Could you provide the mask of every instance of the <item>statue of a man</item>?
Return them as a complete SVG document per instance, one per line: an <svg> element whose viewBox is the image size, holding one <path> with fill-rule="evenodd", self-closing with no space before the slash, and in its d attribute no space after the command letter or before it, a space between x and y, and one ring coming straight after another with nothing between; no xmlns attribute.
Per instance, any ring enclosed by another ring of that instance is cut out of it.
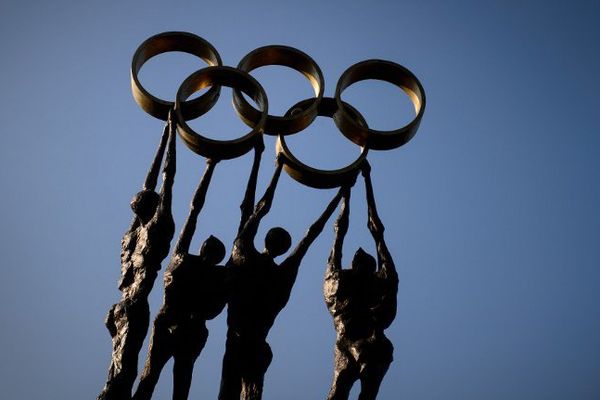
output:
<svg viewBox="0 0 600 400"><path fill-rule="evenodd" d="M375 400L384 376L393 358L393 345L384 334L384 330L390 326L396 316L398 278L393 261L384 239L384 227L377 213L370 176L370 167L366 162L363 168L368 202L368 227L376 243L378 262L361 248L356 251L350 269L342 269L341 264L343 241L348 229L350 191L345 194L340 213L335 225L335 240L330 255L324 283L324 295L326 304L333 318L337 336L334 359L334 378L327 400L347 400L354 383L360 378L361 390L358 400Z"/></svg>
<svg viewBox="0 0 600 400"><path fill-rule="evenodd" d="M189 215L185 223L164 276L165 293L163 305L155 319L147 359L133 400L150 400L162 369L170 358L174 357L173 376L173 400L183 400L187 399L191 383L194 363L205 345L208 335L206 321L214 318L220 314L226 305L226 271L224 267L216 265L225 257L225 248L222 242L212 235L203 244L198 255L189 254L189 250L196 226L198 216L204 204L208 188L216 162L209 159L204 173L192 201Z"/></svg>
<svg viewBox="0 0 600 400"><path fill-rule="evenodd" d="M175 227L171 211L172 190L176 168L176 138L175 125L170 116L153 164L148 175L144 189L135 195L131 203L135 218L130 228L122 239L121 266L122 271L119 288L122 292L122 297L120 302L112 306L107 315L105 323L112 337L112 357L106 384L97 399L101 400L121 400L131 398L131 392L137 373L138 355L148 330L150 311L147 299L164 259L168 254ZM163 182L159 195L154 191L167 136L168 140L166 158L163 170Z"/></svg>
<svg viewBox="0 0 600 400"><path fill-rule="evenodd" d="M273 259L290 249L291 239L287 231L280 227L272 228L265 237L265 249L261 252L254 247L254 240L261 220L270 210L283 162L278 156L276 170L264 195L252 211L261 151L257 149L242 208L242 219L230 258L227 264L231 278L227 320L228 329L219 400L251 400L261 399L265 374L272 359L272 352L266 340L269 331L279 313L287 303L298 272L301 261L309 247L321 232L326 222L335 209L341 197L341 192L336 195L324 212L310 228L305 236L287 258L278 265Z"/></svg>

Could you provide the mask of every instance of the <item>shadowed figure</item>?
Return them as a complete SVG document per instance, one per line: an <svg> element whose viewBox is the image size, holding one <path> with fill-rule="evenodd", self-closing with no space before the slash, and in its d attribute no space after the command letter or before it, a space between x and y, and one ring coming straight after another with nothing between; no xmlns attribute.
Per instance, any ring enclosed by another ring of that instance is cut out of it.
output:
<svg viewBox="0 0 600 400"><path fill-rule="evenodd" d="M278 157L276 170L264 195L255 207L253 212L256 183L262 148L257 148L244 200L242 204L242 218L231 256L227 264L231 278L227 320L228 328L226 347L223 363L221 386L219 396L220 400L252 400L261 400L264 376L272 359L272 352L266 340L268 333L278 314L287 303L298 272L301 261L309 247L321 232L326 222L334 211L341 197L341 193L337 194L329 204L324 212L308 230L306 235L286 259L277 265L273 259L285 253L291 246L291 236L282 228L272 228L265 237L265 248L261 253L254 247L254 240L261 220L270 209L283 164L282 159Z"/></svg>
<svg viewBox="0 0 600 400"><path fill-rule="evenodd" d="M187 400L191 383L194 364L205 344L208 336L206 321L214 318L219 315L226 305L225 268L217 265L225 257L225 248L222 242L214 236L210 236L201 247L199 255L189 254L189 250L196 227L197 219L203 207L210 182L216 162L209 159L204 173L192 201L189 215L185 223L164 276L165 291L163 305L155 318L147 359L133 400L149 400L159 379L161 371L170 358L174 357L173 378L173 400Z"/></svg>
<svg viewBox="0 0 600 400"><path fill-rule="evenodd" d="M350 191L345 193L339 216L335 224L335 240L330 255L324 283L324 295L327 306L333 318L337 336L334 359L334 378L327 400L347 400L354 383L360 378L361 386L359 400L371 400L376 398L381 383L393 358L393 345L384 334L384 330L390 326L396 315L398 279L394 264L383 237L384 227L377 214L370 176L370 166L365 162L363 169L367 194L368 212L368 227L377 245L378 265L377 271L375 259L361 248L354 255L350 269L342 269L341 265L343 241L348 229Z"/></svg>
<svg viewBox="0 0 600 400"><path fill-rule="evenodd" d="M130 204L135 215L131 226L122 239L121 264L121 276L119 285L122 295L120 302L112 306L106 318L105 323L112 337L112 356L106 383L98 398L100 400L121 400L131 398L131 392L137 373L138 355L148 330L150 310L147 298L152 288L163 259L168 255L171 240L174 233L174 223L171 211L172 188L176 169L175 149L176 141L175 125L170 115L159 147L147 177L143 190L136 194ZM167 152L163 172L163 182L159 195L154 191L167 140Z"/></svg>

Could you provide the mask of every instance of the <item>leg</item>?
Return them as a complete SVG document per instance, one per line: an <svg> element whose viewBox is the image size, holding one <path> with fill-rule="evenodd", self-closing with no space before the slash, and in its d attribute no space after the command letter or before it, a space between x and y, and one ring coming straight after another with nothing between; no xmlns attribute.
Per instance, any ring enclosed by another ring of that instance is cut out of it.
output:
<svg viewBox="0 0 600 400"><path fill-rule="evenodd" d="M358 400L375 400L377 396L381 383L393 359L393 345L384 335L369 346L367 357L364 363L361 363L360 379L361 381L361 390Z"/></svg>
<svg viewBox="0 0 600 400"><path fill-rule="evenodd" d="M272 351L268 343L264 342L260 343L256 343L248 344L245 355L246 361L244 364L242 375L242 400L260 400L262 396L264 377L273 357Z"/></svg>
<svg viewBox="0 0 600 400"><path fill-rule="evenodd" d="M98 399L103 400L120 400L130 398L133 385L137 375L137 368L138 356L148 329L149 319L149 306L146 300L135 303L126 300L119 303L112 309L113 323L115 334L113 338L113 350L111 363L106 384Z"/></svg>
<svg viewBox="0 0 600 400"><path fill-rule="evenodd" d="M193 368L195 360L188 357L183 358L178 356L174 357L173 378L174 383L173 386L173 400L187 400L192 380Z"/></svg>
<svg viewBox="0 0 600 400"><path fill-rule="evenodd" d="M347 400L353 385L359 378L359 366L346 349L342 341L338 340L335 347L334 363L335 365L333 382L328 395L328 400Z"/></svg>
<svg viewBox="0 0 600 400"><path fill-rule="evenodd" d="M160 315L155 319L152 335L149 346L148 354L138 387L133 397L134 400L150 400L162 370L173 354L173 346L167 324Z"/></svg>
<svg viewBox="0 0 600 400"><path fill-rule="evenodd" d="M207 340L208 332L202 320L202 324L194 327L181 327L180 334L176 337L177 349L174 356L173 379L173 400L187 400L192 380L193 370L194 364L197 358L200 354Z"/></svg>
<svg viewBox="0 0 600 400"><path fill-rule="evenodd" d="M233 335L228 335L226 344L226 348L223 360L220 390L218 400L240 400L241 386L240 359L240 352L239 339L233 337Z"/></svg>

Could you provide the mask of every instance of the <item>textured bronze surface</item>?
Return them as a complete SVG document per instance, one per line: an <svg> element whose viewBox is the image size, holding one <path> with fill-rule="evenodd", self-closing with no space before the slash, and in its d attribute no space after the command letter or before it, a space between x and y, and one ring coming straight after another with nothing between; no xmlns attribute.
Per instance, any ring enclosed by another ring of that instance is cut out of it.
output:
<svg viewBox="0 0 600 400"><path fill-rule="evenodd" d="M161 99L152 95L143 87L138 78L138 74L144 64L151 58L159 54L175 51L184 52L197 56L202 59L211 66L220 66L222 62L217 50L207 41L195 35L185 32L165 32L151 37L142 43L134 54L131 66L131 86L134 99L142 109L151 115L162 120L166 120L170 111L174 106L174 102ZM218 99L220 90L218 86L214 86L205 94L186 103L184 115L185 120L193 119L203 114L215 104Z"/></svg>
<svg viewBox="0 0 600 400"><path fill-rule="evenodd" d="M338 80L335 96L339 109L334 118L336 124L343 134L355 143L376 150L388 150L396 148L408 142L416 133L423 115L426 103L424 88L414 74L401 65L386 60L366 60L353 65L346 70ZM369 79L382 80L393 84L401 88L410 98L415 108L416 116L408 125L395 130L385 131L370 129L357 123L342 100L341 95L346 88L356 82Z"/></svg>
<svg viewBox="0 0 600 400"><path fill-rule="evenodd" d="M354 181L358 172L363 162L366 158L368 151L367 147L362 147L358 158L347 166L339 169L331 170L323 170L308 166L293 155L287 144L283 135L279 135L277 142L276 152L283 156L285 170L292 178L301 183L308 186L321 189L339 187ZM317 115L332 118L338 109L335 99L326 97L322 99L317 110ZM297 112L300 112L312 104L313 99L306 99L291 107L285 115L291 115ZM366 127L366 123L364 119L351 105L345 104L354 119L361 125Z"/></svg>
<svg viewBox="0 0 600 400"><path fill-rule="evenodd" d="M263 88L252 76L247 73L231 67L220 66L204 68L192 74L181 84L176 97L175 110L178 117L178 131L188 148L202 156L216 160L230 159L238 157L248 152L257 142L262 140L261 136L268 113L268 101ZM239 89L250 97L259 105L262 110L259 117L249 133L234 140L214 140L201 135L193 130L185 121L185 110L187 106L186 99L196 92L210 86L225 86Z"/></svg>
<svg viewBox="0 0 600 400"><path fill-rule="evenodd" d="M270 365L273 355L266 339L270 329L279 313L286 305L297 276L301 261L311 245L323 229L324 225L335 209L341 197L341 191L337 194L320 217L311 225L306 234L290 254L279 264L275 263L274 259L288 250L291 244L291 237L282 227L272 228L265 237L265 250L261 252L255 248L254 241L262 218L269 212L282 168L282 162L278 159L277 166L267 190L250 215L247 211L253 207L256 182L262 149L257 148L242 207L242 218L227 267L230 274L230 280L227 323L228 327L226 347L223 363L221 386L219 400L256 400L261 398L265 373Z"/></svg>
<svg viewBox="0 0 600 400"><path fill-rule="evenodd" d="M155 386L158 381L162 369L170 358L174 357L173 376L173 399L187 399L191 383L194 363L205 345L208 335L205 322L219 315L226 304L226 269L217 265L225 256L225 246L216 238L211 236L204 242L198 255L189 254L189 249L196 226L197 219L204 204L215 164L212 160L207 160L207 167L191 203L190 213L185 223L164 276L165 291L163 304L155 319L146 362L133 400L150 400Z"/></svg>
<svg viewBox="0 0 600 400"><path fill-rule="evenodd" d="M362 385L358 400L375 400L384 376L393 359L393 345L384 334L384 330L390 326L396 316L398 281L398 277L393 260L384 240L384 227L377 213L370 176L370 166L365 162L363 169L367 194L368 212L368 227L375 241L377 252L377 261L360 247L355 254L349 269L342 269L341 265L343 241L348 229L350 191L345 193L341 211L335 225L335 239L330 255L323 289L326 304L333 318L337 335L334 357L334 376L327 400L347 400L354 383L359 379Z"/></svg>
<svg viewBox="0 0 600 400"><path fill-rule="evenodd" d="M172 190L176 169L176 135L174 123L169 120L153 164L162 159L164 151L164 136L168 135L167 152L163 170L163 182L159 195L154 191L154 187L146 187L133 198L131 205L136 217L122 239L121 262L121 277L119 285L122 295L121 301L111 307L105 321L106 326L112 338L112 355L106 384L97 399L102 400L121 400L131 398L132 387L137 375L138 355L148 330L150 314L148 297L161 266L161 262L168 254L175 227L171 211ZM151 182L156 183L156 176L146 178L146 183ZM158 174L158 169L151 167L151 173Z"/></svg>
<svg viewBox="0 0 600 400"><path fill-rule="evenodd" d="M270 65L277 65L289 67L301 73L310 81L316 97L299 113L293 115L277 116L269 115L266 120L264 133L270 135L286 135L298 132L306 128L314 119L317 115L318 109L324 90L324 79L320 68L312 58L300 50L287 46L271 45L255 49L244 57L239 63L237 68L244 71L249 72L257 68ZM252 127L259 119L260 115L259 111L253 108L251 104L247 102L239 91L233 90L233 103L242 120Z"/></svg>
<svg viewBox="0 0 600 400"><path fill-rule="evenodd" d="M384 150L396 148L410 140L417 130L425 108L425 94L418 79L405 68L389 61L367 60L349 67L339 79L334 98L323 97L324 80L319 66L305 53L288 46L265 46L251 52L234 68L221 66L220 56L206 40L185 32L166 32L151 37L139 46L132 59L131 81L134 98L145 111L167 123L142 189L131 202L134 218L122 241L120 282L121 300L110 309L105 322L112 339L112 357L107 380L98 400L129 400L138 371L138 356L148 330L150 318L148 299L162 262L168 253L175 228L171 210L172 187L174 183L177 133L192 151L207 158L207 166L191 202L189 215L183 226L164 277L164 301L154 321L146 362L133 400L149 400L168 360L173 357L173 400L188 399L194 365L207 340L206 321L215 318L228 304L227 323L228 327L219 396L220 400L261 400L264 378L273 356L266 339L279 313L287 304L303 258L343 198L340 214L335 224L335 236L326 271L323 292L337 335L334 356L334 377L328 396L329 400L347 400L354 382L361 380L360 400L375 400L381 383L393 358L393 346L384 333L395 318L398 277L383 235L384 227L377 212L367 157L368 149ZM198 255L190 253L190 244L218 161L239 157L253 148L254 157L241 207L241 216L231 254L225 267L219 266L225 255L225 246L211 235L203 244ZM266 233L264 250L259 252L254 243L261 222L271 208L282 169L298 182L314 188L341 187L294 249L279 265L274 259L286 253L291 245L291 237L284 228L274 227ZM391 131L372 130L357 110L341 98L342 92L353 83L368 79L384 80L403 89L415 104L416 116L407 126ZM287 146L285 136L304 130L317 116L333 118L338 129L362 149L356 160L344 168L326 171L310 167L295 157ZM137 76L145 62L156 55L171 51L182 51L198 56L210 65L190 75L180 86L174 102L158 99L144 89ZM268 101L264 89L248 72L266 65L288 66L305 75L314 88L315 97L298 102L281 117L268 115ZM342 247L348 229L350 192L360 170L365 180L368 226L377 247L377 261L360 248L355 254L350 268L342 269ZM218 100L221 85L233 88L233 103L239 117L253 129L235 140L213 140L192 130L186 121L205 115ZM255 202L259 169L264 149L263 134L278 135L275 171L260 201ZM161 193L155 191L165 151ZM203 95L187 102L195 92L209 88ZM260 112L246 101L242 93L253 99Z"/></svg>

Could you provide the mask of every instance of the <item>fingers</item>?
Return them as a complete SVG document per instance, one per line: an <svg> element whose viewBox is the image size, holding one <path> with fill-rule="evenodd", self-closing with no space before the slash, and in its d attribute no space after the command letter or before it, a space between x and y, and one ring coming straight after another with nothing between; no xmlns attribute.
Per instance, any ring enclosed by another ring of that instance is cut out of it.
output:
<svg viewBox="0 0 600 400"><path fill-rule="evenodd" d="M371 168L370 164L366 158L361 167L361 171L363 176L366 177L370 174Z"/></svg>

